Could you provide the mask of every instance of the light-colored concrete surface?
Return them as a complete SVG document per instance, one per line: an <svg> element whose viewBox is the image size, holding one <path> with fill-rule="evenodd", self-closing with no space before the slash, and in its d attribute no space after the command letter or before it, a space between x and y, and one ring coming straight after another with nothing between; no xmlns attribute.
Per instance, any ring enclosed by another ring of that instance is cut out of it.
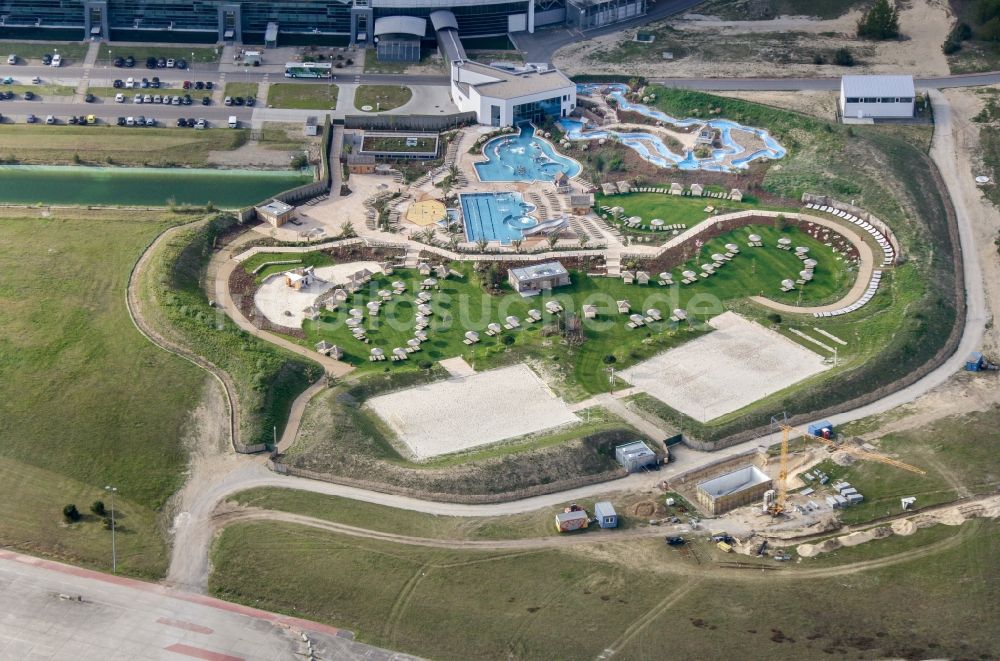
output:
<svg viewBox="0 0 1000 661"><path fill-rule="evenodd" d="M526 365L521 364L464 377L457 377L372 398L367 403L410 449L416 458L422 459L472 448L579 421L565 403Z"/></svg>
<svg viewBox="0 0 1000 661"><path fill-rule="evenodd" d="M704 422L739 409L826 369L823 357L773 331L732 312L726 312L708 321L715 331L655 356L621 372L622 379L642 389L670 406L695 419Z"/></svg>
<svg viewBox="0 0 1000 661"><path fill-rule="evenodd" d="M315 272L316 280L307 287L297 290L286 286L284 274L279 273L268 277L255 293L254 302L257 308L271 323L289 328L301 329L304 321L303 309L313 305L318 297L337 286L346 283L349 275L366 268L373 273L381 272L381 266L375 262L353 262L316 268ZM297 265L287 265L289 270L297 268Z"/></svg>
<svg viewBox="0 0 1000 661"><path fill-rule="evenodd" d="M162 586L96 572L0 550L0 641L0 659L99 661L194 658L209 661L270 661L308 658L309 644L322 659L414 659L352 641L351 633L327 626L197 595L176 592Z"/></svg>

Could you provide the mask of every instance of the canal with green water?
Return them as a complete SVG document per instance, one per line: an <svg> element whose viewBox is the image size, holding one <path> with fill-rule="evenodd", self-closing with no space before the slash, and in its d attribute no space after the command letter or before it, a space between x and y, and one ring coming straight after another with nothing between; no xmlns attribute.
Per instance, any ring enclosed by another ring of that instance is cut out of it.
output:
<svg viewBox="0 0 1000 661"><path fill-rule="evenodd" d="M280 192L313 181L313 174L307 171L279 171L89 167L79 166L38 166L0 165L0 203L70 205L165 206L170 203L200 205L210 202L220 208L238 208L254 204Z"/></svg>

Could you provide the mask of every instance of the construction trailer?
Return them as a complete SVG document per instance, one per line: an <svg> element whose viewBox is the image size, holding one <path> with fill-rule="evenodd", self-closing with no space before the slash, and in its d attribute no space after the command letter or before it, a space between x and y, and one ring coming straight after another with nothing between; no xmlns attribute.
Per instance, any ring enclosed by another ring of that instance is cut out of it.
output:
<svg viewBox="0 0 1000 661"><path fill-rule="evenodd" d="M717 515L759 500L768 491L772 489L772 481L770 477L754 465L748 465L699 483L696 488L697 501L711 514Z"/></svg>
<svg viewBox="0 0 1000 661"><path fill-rule="evenodd" d="M573 510L559 513L555 517L556 528L558 532L568 532L587 528L589 525L589 517L584 510Z"/></svg>
<svg viewBox="0 0 1000 661"><path fill-rule="evenodd" d="M598 525L602 528L616 528L618 525L618 516L611 502L605 501L595 503L595 515Z"/></svg>
<svg viewBox="0 0 1000 661"><path fill-rule="evenodd" d="M827 420L823 420L816 423L810 424L807 429L809 435L817 437L829 439L833 438L835 433L833 423Z"/></svg>
<svg viewBox="0 0 1000 661"><path fill-rule="evenodd" d="M615 447L615 456L618 463L629 473L656 466L659 464L659 459L656 453L652 450L643 441L636 441Z"/></svg>

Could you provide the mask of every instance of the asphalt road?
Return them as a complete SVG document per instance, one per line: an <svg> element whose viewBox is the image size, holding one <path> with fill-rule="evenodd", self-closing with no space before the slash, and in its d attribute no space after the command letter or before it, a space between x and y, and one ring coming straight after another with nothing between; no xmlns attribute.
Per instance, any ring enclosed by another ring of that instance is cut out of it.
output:
<svg viewBox="0 0 1000 661"><path fill-rule="evenodd" d="M206 661L266 661L307 659L310 643L317 658L380 661L403 661L415 658L354 642L348 631L205 597L172 591L164 587L0 550L0 659L111 661L145 659L200 659Z"/></svg>

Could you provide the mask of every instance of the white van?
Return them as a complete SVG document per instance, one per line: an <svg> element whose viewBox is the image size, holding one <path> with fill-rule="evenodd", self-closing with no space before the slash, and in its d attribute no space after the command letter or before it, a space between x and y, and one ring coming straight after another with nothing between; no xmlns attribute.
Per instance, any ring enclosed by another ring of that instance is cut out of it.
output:
<svg viewBox="0 0 1000 661"><path fill-rule="evenodd" d="M126 125L129 126L134 126L135 124L135 118L130 116L126 118Z"/></svg>
<svg viewBox="0 0 1000 661"><path fill-rule="evenodd" d="M239 124L238 118L235 116L230 116L228 120L228 124L229 128L234 128L232 129L238 128Z"/></svg>
<svg viewBox="0 0 1000 661"><path fill-rule="evenodd" d="M115 97L115 102L118 103L124 103L125 99L124 94L120 93L117 93Z"/></svg>
<svg viewBox="0 0 1000 661"><path fill-rule="evenodd" d="M7 64L10 65L16 65L17 61L17 55L15 54L10 54L7 59Z"/></svg>
<svg viewBox="0 0 1000 661"><path fill-rule="evenodd" d="M61 55L57 53L53 57L51 62L51 66L54 67L60 67L61 65Z"/></svg>
<svg viewBox="0 0 1000 661"><path fill-rule="evenodd" d="M135 81L133 77L128 77L125 82L125 88L129 89L133 89L135 86Z"/></svg>

